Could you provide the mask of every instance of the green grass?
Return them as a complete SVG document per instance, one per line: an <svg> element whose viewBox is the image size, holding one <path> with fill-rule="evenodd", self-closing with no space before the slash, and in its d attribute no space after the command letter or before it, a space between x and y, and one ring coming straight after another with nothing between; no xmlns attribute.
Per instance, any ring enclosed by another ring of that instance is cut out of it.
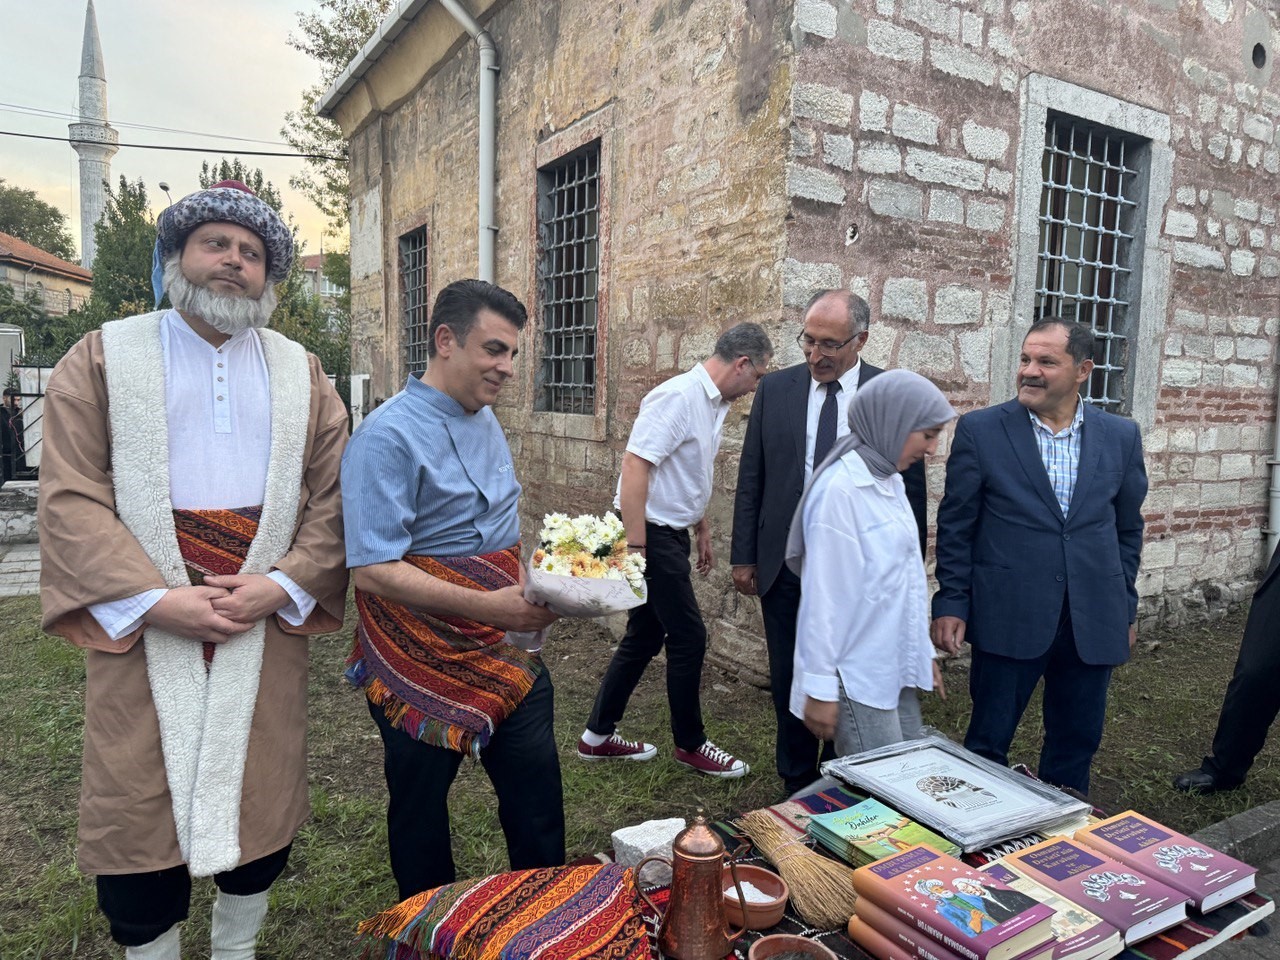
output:
<svg viewBox="0 0 1280 960"><path fill-rule="evenodd" d="M0 601L0 928L0 959L119 957L95 904L92 881L76 872L74 854L82 719L83 655L63 642L39 633L37 602L27 598ZM709 668L702 699L710 737L752 763L753 773L742 780L724 781L696 777L673 763L662 673L651 669L628 710L622 733L658 743L661 756L649 763L585 764L572 754L611 650L607 637L591 623L557 626L546 651L556 688L556 730L564 777L568 847L571 857L606 848L613 829L650 818L691 815L700 807L715 817L762 806L779 800L779 784L772 771L773 719L767 694ZM274 887L261 958L354 958L355 923L397 900L386 859L381 743L359 695L341 682L342 662L351 641L346 633L314 640L311 663L310 774L313 815L298 836L287 872ZM1169 788L1170 775L1193 765L1207 749L1243 624L1239 618L1163 636L1115 675L1106 738L1095 767L1095 802L1114 811L1130 806L1189 831L1280 795L1280 759L1274 746L1263 752L1246 789L1208 798L1186 797ZM505 850L492 791L480 765L465 762L451 794L455 857L461 876L505 870ZM951 698L926 700L925 719L957 738L962 736L968 712L965 670L952 665L948 671ZM206 956L212 883L198 880L183 938L187 956ZM1035 765L1040 733L1038 707L1034 702L1013 749L1013 759Z"/></svg>

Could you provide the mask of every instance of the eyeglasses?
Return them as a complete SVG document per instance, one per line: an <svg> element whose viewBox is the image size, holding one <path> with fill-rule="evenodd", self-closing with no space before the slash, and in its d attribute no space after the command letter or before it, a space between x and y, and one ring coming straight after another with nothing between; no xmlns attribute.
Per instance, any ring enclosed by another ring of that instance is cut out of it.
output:
<svg viewBox="0 0 1280 960"><path fill-rule="evenodd" d="M761 379L766 375L767 371L760 368L752 358L748 355L743 355L749 362L756 375L757 381Z"/></svg>
<svg viewBox="0 0 1280 960"><path fill-rule="evenodd" d="M834 356L842 349L859 336L858 332L844 341L838 342L829 340L817 341L806 334L802 333L797 336L795 341L806 355L815 349L822 355L828 357Z"/></svg>

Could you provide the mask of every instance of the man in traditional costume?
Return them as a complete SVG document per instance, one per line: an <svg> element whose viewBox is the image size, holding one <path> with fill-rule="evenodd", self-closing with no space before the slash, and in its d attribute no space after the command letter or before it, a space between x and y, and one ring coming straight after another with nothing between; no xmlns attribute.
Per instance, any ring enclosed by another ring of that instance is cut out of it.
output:
<svg viewBox="0 0 1280 960"><path fill-rule="evenodd" d="M213 876L218 889L212 920L213 960L250 959L267 907L267 890L286 865L291 842L308 813L305 742L308 647L304 636L340 628L346 589L338 476L348 426L345 409L314 356L265 326L276 304L274 285L285 278L293 258L293 238L274 210L238 182L225 181L171 205L159 216L155 284L157 304L166 289L175 309L113 321L82 339L57 365L46 390L39 513L43 627L86 649L86 700L78 865L97 878L98 902L128 960L178 960L180 922L187 917L192 876Z"/></svg>
<svg viewBox="0 0 1280 960"><path fill-rule="evenodd" d="M557 619L554 614L523 599L517 502L521 491L506 438L490 407L513 374L512 361L528 314L510 292L481 280L462 280L444 287L433 306L428 333L429 368L363 420L343 457L342 480L348 566L353 569L359 621L348 679L366 692L369 710L384 739L390 861L402 898L454 881L447 795L464 756L479 757L494 787L512 870L560 865L564 860L564 823L560 768L553 733L553 687L542 658L507 641L507 631L538 631Z"/></svg>

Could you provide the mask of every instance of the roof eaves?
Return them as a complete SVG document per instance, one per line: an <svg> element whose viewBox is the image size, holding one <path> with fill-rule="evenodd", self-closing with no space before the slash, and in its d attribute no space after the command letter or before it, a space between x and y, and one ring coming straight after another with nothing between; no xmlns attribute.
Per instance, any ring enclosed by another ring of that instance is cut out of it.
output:
<svg viewBox="0 0 1280 960"><path fill-rule="evenodd" d="M317 104L315 112L321 118L332 119L332 111L337 105L392 44L399 35L432 0L399 0L356 56L337 77L325 92Z"/></svg>

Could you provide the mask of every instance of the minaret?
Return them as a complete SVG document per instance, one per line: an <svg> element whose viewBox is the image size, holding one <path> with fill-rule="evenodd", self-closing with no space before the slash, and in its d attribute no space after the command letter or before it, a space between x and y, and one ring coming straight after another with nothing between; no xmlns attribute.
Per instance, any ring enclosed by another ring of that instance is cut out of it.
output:
<svg viewBox="0 0 1280 960"><path fill-rule="evenodd" d="M104 184L110 178L110 160L118 150L118 132L108 124L108 114L105 72L93 1L87 0L79 85L79 122L69 125L72 146L79 156L80 176L81 248L81 266L91 270L96 253L95 226L101 218L106 205L106 192Z"/></svg>

